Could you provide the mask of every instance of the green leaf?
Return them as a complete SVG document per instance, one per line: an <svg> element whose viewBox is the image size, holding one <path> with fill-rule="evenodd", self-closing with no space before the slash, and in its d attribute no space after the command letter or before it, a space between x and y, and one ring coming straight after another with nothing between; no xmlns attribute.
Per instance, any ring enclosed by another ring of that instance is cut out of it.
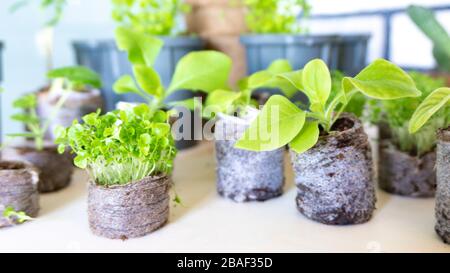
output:
<svg viewBox="0 0 450 273"><path fill-rule="evenodd" d="M153 66L155 61L158 56L163 44L161 40L154 37L130 28L118 27L115 32L115 36L117 45L119 49L128 53L128 58L130 62L134 65L142 65Z"/></svg>
<svg viewBox="0 0 450 273"><path fill-rule="evenodd" d="M227 114L234 111L236 109L231 109L233 104L236 100L240 98L241 93L232 91L224 90L219 89L212 92L208 95L205 104L205 110L204 108L205 117L212 118L214 114L218 113L222 113Z"/></svg>
<svg viewBox="0 0 450 273"><path fill-rule="evenodd" d="M23 109L32 108L36 107L37 103L37 99L35 94L28 94L23 96L22 96L17 99L13 102L13 107L15 108L19 108Z"/></svg>
<svg viewBox="0 0 450 273"><path fill-rule="evenodd" d="M5 208L3 212L3 217L15 222L21 224L27 221L33 220L33 218L27 215L26 214L25 212L21 211L17 212L12 206L9 206Z"/></svg>
<svg viewBox="0 0 450 273"><path fill-rule="evenodd" d="M413 115L409 123L409 132L414 133L418 131L430 118L444 106L448 105L450 98L450 88L446 87L442 87L437 89L430 94L421 104L416 110Z"/></svg>
<svg viewBox="0 0 450 273"><path fill-rule="evenodd" d="M291 149L300 154L303 153L311 148L315 146L319 138L320 133L319 126L318 122L306 122L304 126L300 132L294 139L290 144Z"/></svg>
<svg viewBox="0 0 450 273"><path fill-rule="evenodd" d="M332 84L331 75L329 70L325 62L319 59L315 59L307 63L303 70L302 75L302 84L304 88L304 91L308 96L312 104L313 103L317 103L323 106L325 105L329 97L331 90Z"/></svg>
<svg viewBox="0 0 450 273"><path fill-rule="evenodd" d="M18 113L20 114L15 114L10 117L13 120L25 123L26 124L30 124L39 123L39 118L36 117L26 113Z"/></svg>
<svg viewBox="0 0 450 273"><path fill-rule="evenodd" d="M196 98L191 98L184 100L180 101L176 101L167 103L168 106L173 107L183 107L187 109L192 111L195 110L196 106ZM198 104L200 104L199 102Z"/></svg>
<svg viewBox="0 0 450 273"><path fill-rule="evenodd" d="M285 83L283 84L290 84L293 88L289 89L289 88L282 89L286 95L286 96L291 97L299 90L303 92L310 98L314 95L312 94L308 94L303 85L303 70L297 70L299 71L295 71L284 73L277 75L278 78L283 79Z"/></svg>
<svg viewBox="0 0 450 273"><path fill-rule="evenodd" d="M143 90L148 94L152 95L158 98L162 96L163 90L163 89L160 78L157 72L152 68L147 66L141 65L134 65L133 68L134 74L138 83L142 90Z"/></svg>
<svg viewBox="0 0 450 273"><path fill-rule="evenodd" d="M222 53L214 51L200 51L198 52L192 52L183 57L178 63L171 83L167 91L167 95L171 94L172 92L184 89L188 90L203 91L207 93L211 92L217 89L228 89L228 84L229 76L231 69L231 59L226 55Z"/></svg>
<svg viewBox="0 0 450 273"><path fill-rule="evenodd" d="M78 168L85 169L87 166L88 161L87 158L85 156L78 155L74 158L74 162L75 166L80 167Z"/></svg>
<svg viewBox="0 0 450 273"><path fill-rule="evenodd" d="M65 152L66 146L63 144L59 144L57 150L59 154L63 154Z"/></svg>
<svg viewBox="0 0 450 273"><path fill-rule="evenodd" d="M235 145L237 148L254 151L270 151L284 146L294 139L302 129L305 122L306 114L300 109L285 97L280 95L273 95L268 101L255 121L250 126L241 139Z"/></svg>
<svg viewBox="0 0 450 273"><path fill-rule="evenodd" d="M260 71L253 74L247 79L246 84L246 88L252 89L252 90L263 87L280 89L286 96L291 97L297 92L297 88L291 84L283 78L277 77L278 74L287 73L293 70L288 61L283 59L279 59L274 61L266 70Z"/></svg>
<svg viewBox="0 0 450 273"><path fill-rule="evenodd" d="M114 92L118 94L135 93L140 95L140 91L135 82L133 78L129 75L126 75L121 77L114 83L113 88Z"/></svg>
<svg viewBox="0 0 450 273"><path fill-rule="evenodd" d="M359 73L355 78L345 77L343 80L343 89L345 94L347 95L351 92L359 91L369 97L382 100L389 99L396 99L408 97L417 97L421 95L421 92L416 87L414 82L409 75L400 68L392 63L383 59L378 59L372 63Z"/></svg>
<svg viewBox="0 0 450 273"><path fill-rule="evenodd" d="M51 79L63 78L70 82L76 84L89 85L96 88L101 88L102 84L100 77L97 73L92 70L85 67L79 66L73 66L69 67L66 67L52 70L47 73L47 77Z"/></svg>
<svg viewBox="0 0 450 273"><path fill-rule="evenodd" d="M271 63L267 69L267 71L273 74L278 74L283 73L290 72L293 70L291 65L288 60L284 59L277 59Z"/></svg>

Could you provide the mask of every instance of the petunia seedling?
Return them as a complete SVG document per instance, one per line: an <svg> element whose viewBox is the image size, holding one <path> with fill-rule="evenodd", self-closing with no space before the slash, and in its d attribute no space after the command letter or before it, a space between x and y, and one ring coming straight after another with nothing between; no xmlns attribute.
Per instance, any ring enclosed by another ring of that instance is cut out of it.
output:
<svg viewBox="0 0 450 273"><path fill-rule="evenodd" d="M277 95L271 97L261 111L260 115L251 125L240 140L236 144L237 148L255 151L264 151L273 150L289 144L292 149L298 153L302 153L310 149L317 143L321 129L326 135L332 131L334 123L340 118L341 114L355 95L361 93L373 99L385 100L420 96L421 92L416 87L410 76L397 66L383 59L376 60L359 73L356 77L344 77L341 83L342 87L340 91L332 96L331 92L332 86L332 79L327 65L321 60L316 59L309 62L302 70L280 74L279 77L286 80L307 96L309 101L309 107L305 110L298 107L283 96Z"/></svg>

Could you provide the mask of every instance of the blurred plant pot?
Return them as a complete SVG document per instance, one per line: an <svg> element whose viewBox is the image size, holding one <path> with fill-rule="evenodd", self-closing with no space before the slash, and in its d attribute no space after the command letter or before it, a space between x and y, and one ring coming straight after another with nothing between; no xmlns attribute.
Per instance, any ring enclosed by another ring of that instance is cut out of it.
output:
<svg viewBox="0 0 450 273"><path fill-rule="evenodd" d="M155 176L153 177L147 177L139 181L133 181L126 185L104 186L96 185L92 180L89 186L88 205L88 215L90 228L95 235L113 239L120 239L124 240L130 238L140 237L150 233L161 227L168 221L170 196L169 198L170 180L168 176Z"/></svg>
<svg viewBox="0 0 450 273"><path fill-rule="evenodd" d="M445 243L450 244L450 127L443 130L438 131L437 159L436 163L437 179L436 204L435 212L436 222L435 230Z"/></svg>
<svg viewBox="0 0 450 273"><path fill-rule="evenodd" d="M16 144L5 148L2 154L3 159L10 160L29 162L39 170L39 179L38 188L39 192L44 193L57 191L66 187L70 184L73 167L71 155L67 153L61 154L58 153L56 145L47 141L45 144L43 150L39 151L35 148L34 142L30 141L25 142Z"/></svg>
<svg viewBox="0 0 450 273"><path fill-rule="evenodd" d="M308 218L321 223L331 225L347 225L364 223L371 219L376 204L375 188L373 177L373 167L371 151L367 136L360 121L352 115L343 115L333 126L334 131L327 135L321 135L317 144L305 153L299 154L291 150L291 155L295 176L295 180L298 190L298 194L296 199L298 210Z"/></svg>
<svg viewBox="0 0 450 273"><path fill-rule="evenodd" d="M142 98L135 94L129 94L119 95L115 93L112 88L115 81L121 76L127 74L132 75L132 68L125 53L118 50L114 41L89 42L76 42L73 44L76 55L77 63L88 67L100 74L103 81L102 95L105 101L106 110L110 111L114 109L116 104L121 101L130 102L142 102ZM154 65L161 77L162 82L165 86L169 85L177 63L182 57L190 52L204 49L204 44L198 37L160 37L164 42L164 46ZM166 102L182 100L193 97L195 93L188 91L179 91L172 94ZM183 148L195 145L195 142L188 145L182 144L177 147Z"/></svg>
<svg viewBox="0 0 450 273"><path fill-rule="evenodd" d="M38 216L39 206L39 194L38 189L39 175L37 169L27 163L16 161L0 161L0 228L10 226L15 224L14 219L6 219L3 215L4 208L11 207L16 211L25 212L27 216L34 217Z"/></svg>
<svg viewBox="0 0 450 273"><path fill-rule="evenodd" d="M364 68L366 63L367 49L367 45L370 35L295 35L273 34L263 35L250 34L241 36L241 42L246 47L247 57L248 75L267 68L274 60L282 58L290 61L292 66L296 70L303 68L306 63L312 59L319 58L325 61L331 69L339 69L347 75L354 75Z"/></svg>
<svg viewBox="0 0 450 273"><path fill-rule="evenodd" d="M97 109L103 109L103 100L100 91L95 89L90 89L83 92L71 92L63 106L59 109L58 113L54 118L52 123L46 133L46 139L54 140L56 138L54 134L54 129L59 125L66 127L70 126L74 120L81 121L81 118L85 115L97 111ZM36 111L39 117L44 119L50 117L55 108L55 106L60 98L60 94L53 94L50 92L48 87L38 90L37 96L38 102Z"/></svg>
<svg viewBox="0 0 450 273"><path fill-rule="evenodd" d="M379 164L378 168L379 172L379 184L380 188L387 192L394 194L411 197L433 197L436 190L436 175L435 170L436 156L436 152L432 151L420 156L414 156L399 150L390 141L385 139L381 142L379 152Z"/></svg>
<svg viewBox="0 0 450 273"><path fill-rule="evenodd" d="M233 146L249 126L251 121L231 116L222 115L216 122L214 135L215 137L215 142L217 186L218 193L222 196L237 202L258 201L263 201L280 196L283 192L283 188L285 180L284 173L284 157L285 149L281 148L274 151L264 152L255 152L238 149Z"/></svg>

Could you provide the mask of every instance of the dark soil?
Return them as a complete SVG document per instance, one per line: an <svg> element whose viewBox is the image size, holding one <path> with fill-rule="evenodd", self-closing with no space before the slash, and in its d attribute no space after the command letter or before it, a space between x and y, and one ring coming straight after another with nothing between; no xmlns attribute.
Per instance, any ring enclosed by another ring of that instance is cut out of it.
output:
<svg viewBox="0 0 450 273"><path fill-rule="evenodd" d="M320 137L318 143L313 148L302 154L291 151L292 161L298 193L296 200L298 209L301 213L312 220L331 225L342 225L359 224L369 221L375 208L376 201L372 167L372 158L368 138L363 129L361 122L352 115L344 114L341 119L337 121L332 132L328 135Z"/></svg>
<svg viewBox="0 0 450 273"><path fill-rule="evenodd" d="M90 228L94 234L111 239L124 239L140 237L150 233L160 228L168 221L170 196L169 198L170 180L167 176L159 176L155 177L148 177L138 181L125 185L120 185L109 187L100 186L90 182L88 201L88 211Z"/></svg>
<svg viewBox="0 0 450 273"><path fill-rule="evenodd" d="M274 151L264 152L254 152L234 148L235 144L247 127L245 124L234 124L227 120L219 120L216 124L216 129L215 133L216 139L215 143L217 164L216 171L217 190L220 195L237 202L258 201L264 201L281 195L283 191L284 181L284 155L285 149L281 148Z"/></svg>
<svg viewBox="0 0 450 273"><path fill-rule="evenodd" d="M0 227L10 226L15 223L9 219L2 218L3 213L3 209L9 206L13 207L17 211L22 211L31 217L36 217L38 213L39 209L38 175L38 172L35 168L28 164L23 162L5 161L0 161Z"/></svg>
<svg viewBox="0 0 450 273"><path fill-rule="evenodd" d="M435 195L436 187L436 175L435 170L436 156L436 152L432 151L421 156L414 156L399 150L388 140L383 140L380 144L379 175L379 184L380 188L390 193L410 197L432 197Z"/></svg>
<svg viewBox="0 0 450 273"><path fill-rule="evenodd" d="M39 171L39 191L42 193L52 192L57 191L66 187L70 184L71 177L73 170L73 166L71 157L68 153L62 154L58 154L56 145L50 144L46 144L42 151L37 151L34 147L34 143L28 142L22 145L18 145L13 147L8 147L2 154L4 158L10 160L25 161L34 165Z"/></svg>
<svg viewBox="0 0 450 273"><path fill-rule="evenodd" d="M436 220L435 230L445 243L450 244L450 128L442 130L438 133L437 159L436 168L437 181L436 202L435 214Z"/></svg>

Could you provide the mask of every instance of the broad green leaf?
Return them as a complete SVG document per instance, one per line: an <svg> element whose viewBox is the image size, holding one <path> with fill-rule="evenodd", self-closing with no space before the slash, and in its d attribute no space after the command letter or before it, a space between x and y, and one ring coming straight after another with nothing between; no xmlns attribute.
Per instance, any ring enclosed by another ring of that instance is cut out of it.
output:
<svg viewBox="0 0 450 273"><path fill-rule="evenodd" d="M209 114L218 113L223 113L227 114L235 109L230 109L235 101L240 98L241 94L242 93L227 90L223 90L219 89L212 92L208 95L205 104L205 113L211 113ZM208 114L205 116L209 118L212 116Z"/></svg>
<svg viewBox="0 0 450 273"><path fill-rule="evenodd" d="M329 70L325 62L319 59L315 59L307 63L303 70L302 77L302 84L304 88L304 91L308 96L312 104L313 103L319 103L324 106L328 100L331 90L332 84L331 75Z"/></svg>
<svg viewBox="0 0 450 273"><path fill-rule="evenodd" d="M25 123L39 123L39 118L26 113L18 113L20 114L15 114L10 117L13 120Z"/></svg>
<svg viewBox="0 0 450 273"><path fill-rule="evenodd" d="M319 126L318 122L306 122L303 127L299 134L290 142L290 146L295 152L299 153L303 153L311 148L315 146L319 138L320 133Z"/></svg>
<svg viewBox="0 0 450 273"><path fill-rule="evenodd" d="M153 68L143 65L133 65L133 71L137 81L141 89L148 94L158 97L162 97L163 89L160 78L157 72Z"/></svg>
<svg viewBox="0 0 450 273"><path fill-rule="evenodd" d="M411 119L409 123L409 129L410 133L414 133L418 131L431 117L443 107L447 106L450 100L450 88L446 87L442 87L437 89L430 94L421 104L416 110Z"/></svg>
<svg viewBox="0 0 450 273"><path fill-rule="evenodd" d="M32 108L36 107L37 103L37 99L35 94L29 94L22 96L17 99L13 102L13 107L16 108L20 108L24 109L28 108Z"/></svg>
<svg viewBox="0 0 450 273"><path fill-rule="evenodd" d="M290 84L293 88L290 89L286 88L283 90L287 97L292 97L297 91L301 91L305 93L310 99L310 101L313 94L308 94L303 85L303 75L302 77L303 71L301 70L297 70L299 71L294 71L285 73L281 73L276 77L284 80L284 84Z"/></svg>
<svg viewBox="0 0 450 273"><path fill-rule="evenodd" d="M214 51L200 51L198 52L191 52L185 56L178 62L171 84L168 89L167 94L168 95L175 91L184 89L188 90L203 91L207 93L211 92L217 89L227 89L228 85L229 76L231 69L231 59L226 55L222 53Z"/></svg>
<svg viewBox="0 0 450 273"><path fill-rule="evenodd" d="M279 89L288 97L292 97L297 91L297 88L285 79L276 76L283 73L288 73L292 71L292 68L288 61L283 59L279 59L274 61L266 70L260 71L253 74L247 79L246 84L246 88L252 89L263 88L261 87Z"/></svg>
<svg viewBox="0 0 450 273"><path fill-rule="evenodd" d="M372 63L359 73L355 78L347 77L343 78L343 89L346 95L353 91L357 91L361 92L367 96L372 98L384 100L387 99L396 99L408 97L417 97L421 95L421 92L416 87L414 82L410 76L400 68L392 63L383 59L378 59Z"/></svg>
<svg viewBox="0 0 450 273"><path fill-rule="evenodd" d="M135 93L140 95L140 91L135 82L133 78L129 75L125 75L120 78L114 83L113 88L114 92L118 94Z"/></svg>
<svg viewBox="0 0 450 273"><path fill-rule="evenodd" d="M130 62L134 65L142 65L153 66L155 61L158 56L163 44L161 40L154 37L138 31L128 28L122 27L118 27L115 32L115 36L117 45L119 49L128 53L128 58Z"/></svg>
<svg viewBox="0 0 450 273"><path fill-rule="evenodd" d="M190 98L185 100L179 101L175 101L167 103L168 106L173 107L183 107L187 109L192 111L195 110L196 104L196 98Z"/></svg>
<svg viewBox="0 0 450 273"><path fill-rule="evenodd" d="M293 70L291 65L288 60L284 59L277 59L271 63L267 69L267 71L273 74L278 74L283 73L290 72Z"/></svg>
<svg viewBox="0 0 450 273"><path fill-rule="evenodd" d="M69 67L66 67L52 70L47 73L47 77L51 79L62 78L66 79L66 80L71 82L77 84L89 85L96 88L101 88L102 84L100 77L97 73L92 70L85 67L79 66L73 66Z"/></svg>
<svg viewBox="0 0 450 273"><path fill-rule="evenodd" d="M268 151L280 148L292 141L300 132L305 122L306 114L294 104L285 97L280 95L273 95L268 101L257 118L246 131L241 139L235 145L237 148L254 151Z"/></svg>

